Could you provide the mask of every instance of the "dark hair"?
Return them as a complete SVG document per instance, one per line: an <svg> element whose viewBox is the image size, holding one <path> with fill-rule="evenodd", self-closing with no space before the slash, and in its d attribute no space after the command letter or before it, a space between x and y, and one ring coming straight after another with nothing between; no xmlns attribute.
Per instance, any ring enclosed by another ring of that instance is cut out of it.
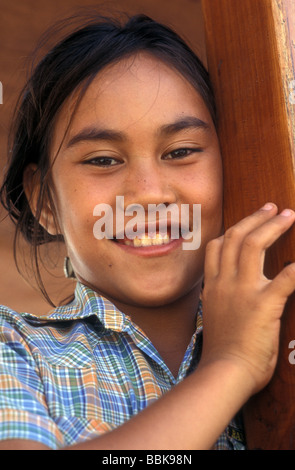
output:
<svg viewBox="0 0 295 470"><path fill-rule="evenodd" d="M142 51L147 51L175 68L192 84L202 97L215 123L216 119L213 93L207 72L200 60L182 39L171 29L154 21L145 15L135 15L122 25L119 20L97 17L76 29L59 42L37 65L22 92L12 131L12 144L10 150L10 158L6 175L0 193L1 202L16 225L15 241L20 232L31 245L35 264L35 272L39 287L49 302L41 279L38 264L38 245L57 240L59 236L51 236L39 223L41 211L45 198L50 201L49 179L50 161L49 156L53 125L58 112L65 101L78 86L82 86L81 97L99 71L109 64L119 61L123 57ZM37 165L41 182L38 207L34 217L23 189L23 172L30 162Z"/></svg>

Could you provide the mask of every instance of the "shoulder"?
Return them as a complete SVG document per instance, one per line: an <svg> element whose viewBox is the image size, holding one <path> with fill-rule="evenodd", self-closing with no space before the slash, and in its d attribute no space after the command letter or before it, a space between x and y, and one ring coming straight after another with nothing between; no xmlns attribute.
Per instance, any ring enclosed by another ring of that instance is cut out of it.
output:
<svg viewBox="0 0 295 470"><path fill-rule="evenodd" d="M6 325L11 325L11 326L15 325L19 325L23 323L25 323L24 316L27 314L17 312L3 305L0 305L0 327Z"/></svg>
<svg viewBox="0 0 295 470"><path fill-rule="evenodd" d="M40 328L43 324L42 317L28 313L22 312L18 312L6 306L0 305L0 343L16 342L24 344L34 344L36 339L38 339L40 335L44 337L44 330Z"/></svg>
<svg viewBox="0 0 295 470"><path fill-rule="evenodd" d="M46 315L40 316L27 313L20 313L4 306L0 306L0 367L1 365L1 355L3 351L7 355L24 359L29 363L52 365L67 366L71 365L81 366L89 363L93 349L101 339L101 331L91 322L87 321L88 317L93 315L93 312L84 312L76 302L63 307L57 307Z"/></svg>
<svg viewBox="0 0 295 470"><path fill-rule="evenodd" d="M30 332L30 327L26 320L26 317L28 314L16 312L8 307L0 305L0 342L16 341L21 342Z"/></svg>

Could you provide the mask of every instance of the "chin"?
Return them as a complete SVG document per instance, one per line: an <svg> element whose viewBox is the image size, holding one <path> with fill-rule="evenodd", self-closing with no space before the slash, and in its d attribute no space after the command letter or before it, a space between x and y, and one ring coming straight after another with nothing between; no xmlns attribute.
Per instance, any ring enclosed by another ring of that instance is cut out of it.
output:
<svg viewBox="0 0 295 470"><path fill-rule="evenodd" d="M133 291L132 299L129 299L128 304L133 305L139 307L151 308L164 307L174 303L182 299L195 289L192 286L188 289L181 289L177 290L175 289L167 291L167 290L161 292L157 287L148 288L143 292L137 292Z"/></svg>

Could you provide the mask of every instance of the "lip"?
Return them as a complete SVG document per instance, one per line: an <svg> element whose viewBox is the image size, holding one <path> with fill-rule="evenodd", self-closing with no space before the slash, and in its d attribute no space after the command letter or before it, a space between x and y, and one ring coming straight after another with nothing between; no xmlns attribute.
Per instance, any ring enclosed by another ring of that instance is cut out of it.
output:
<svg viewBox="0 0 295 470"><path fill-rule="evenodd" d="M123 243L119 243L112 241L117 247L123 250L128 254L137 256L142 257L157 257L166 255L180 247L185 240L181 237L177 239L172 239L169 243L161 245L154 245L141 247L137 247L126 245Z"/></svg>

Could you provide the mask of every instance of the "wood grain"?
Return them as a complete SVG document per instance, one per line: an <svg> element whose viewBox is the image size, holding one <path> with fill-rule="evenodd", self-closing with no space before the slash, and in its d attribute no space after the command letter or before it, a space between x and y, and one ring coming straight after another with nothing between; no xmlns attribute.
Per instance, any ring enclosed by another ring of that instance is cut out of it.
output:
<svg viewBox="0 0 295 470"><path fill-rule="evenodd" d="M219 114L219 134L224 164L224 220L227 228L268 201L274 201L280 209L287 207L295 208L294 153L294 108L289 99L289 84L294 78L294 2L290 0L202 0L205 23L208 67L214 84ZM289 363L289 342L295 338L295 299L293 295L290 299L283 315L280 353L277 368L273 379L266 389L251 399L245 408L245 421L248 447L266 449L295 449L295 366ZM267 252L265 274L271 278L282 269L285 264L295 260L295 230L291 229Z"/></svg>

